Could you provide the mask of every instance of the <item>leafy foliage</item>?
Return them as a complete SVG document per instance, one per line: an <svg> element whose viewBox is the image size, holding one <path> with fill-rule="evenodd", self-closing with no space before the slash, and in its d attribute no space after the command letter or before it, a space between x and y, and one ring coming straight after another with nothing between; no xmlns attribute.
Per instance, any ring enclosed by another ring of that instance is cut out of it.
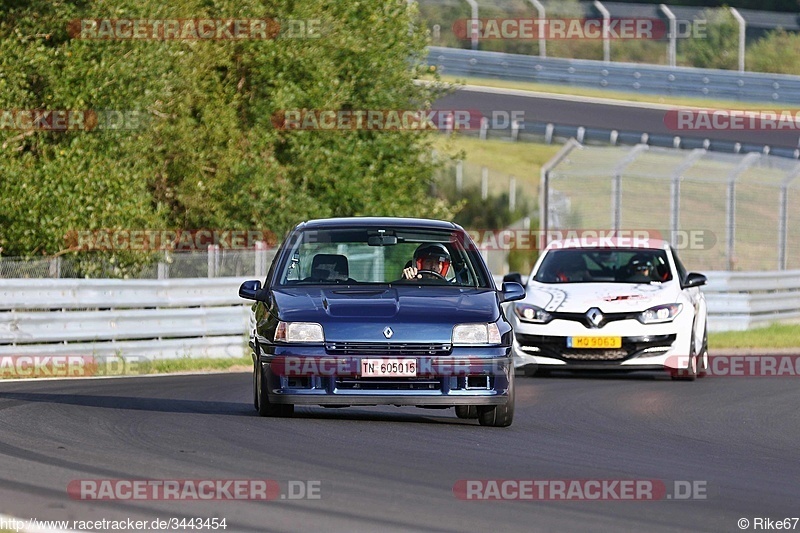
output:
<svg viewBox="0 0 800 533"><path fill-rule="evenodd" d="M680 43L679 50L683 55L687 65L707 68L728 69L736 69L738 65L739 26L732 14L726 9L708 9L703 12L702 18L708 21L705 37L690 38Z"/></svg>
<svg viewBox="0 0 800 533"><path fill-rule="evenodd" d="M29 2L6 2L0 14L0 110L112 110L141 112L142 127L132 129L53 132L0 129L0 198L0 246L4 255L53 254L69 248L63 237L71 231L105 228L212 228L268 230L280 235L301 219L326 216L381 215L451 217L451 206L429 194L435 162L431 160L431 134L403 132L293 132L276 130L270 118L284 109L418 109L427 107L440 89L413 83L424 68L425 36L416 24L414 3L320 0L281 0L268 6L257 0L98 0L82 2L36 0ZM67 28L70 20L99 18L162 19L267 18L320 21L320 38L278 38L271 40L83 40L70 37Z"/></svg>

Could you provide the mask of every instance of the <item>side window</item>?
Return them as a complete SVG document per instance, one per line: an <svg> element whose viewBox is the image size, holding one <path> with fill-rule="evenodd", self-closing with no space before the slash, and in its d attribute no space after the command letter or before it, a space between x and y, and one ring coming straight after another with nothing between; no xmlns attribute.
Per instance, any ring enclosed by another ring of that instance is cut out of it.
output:
<svg viewBox="0 0 800 533"><path fill-rule="evenodd" d="M672 253L678 273L678 278L681 283L685 282L687 272L684 266L673 249Z"/></svg>

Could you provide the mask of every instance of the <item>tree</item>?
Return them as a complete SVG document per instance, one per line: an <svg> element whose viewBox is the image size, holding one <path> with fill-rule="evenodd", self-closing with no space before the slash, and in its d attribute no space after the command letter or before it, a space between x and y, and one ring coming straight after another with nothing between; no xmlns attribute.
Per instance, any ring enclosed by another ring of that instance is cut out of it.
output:
<svg viewBox="0 0 800 533"><path fill-rule="evenodd" d="M450 206L428 194L435 165L431 158L431 134L422 132L314 131L277 131L271 120L275 113L288 109L422 109L431 103L440 89L413 83L424 69L426 39L416 22L416 7L405 2L340 2L336 0L280 1L268 8L258 0L183 0L166 3L156 0L115 0L67 3L36 0L32 2L7 2L0 19L0 110L90 110L103 122L103 110L141 113L140 126L131 129L58 132L0 129L0 193L3 203L0 245L6 255L50 254L66 250L65 236L69 231L104 228L212 228L269 230L280 235L301 219L326 216L385 215L450 217ZM85 19L278 19L284 32L273 40L81 40L69 34L67 21ZM319 33L302 39L285 33L292 21L318 21Z"/></svg>
<svg viewBox="0 0 800 533"><path fill-rule="evenodd" d="M728 9L706 9L701 18L708 22L705 36L699 36L681 41L679 50L683 53L687 65L701 68L734 69L738 68L738 50L739 28L735 19Z"/></svg>

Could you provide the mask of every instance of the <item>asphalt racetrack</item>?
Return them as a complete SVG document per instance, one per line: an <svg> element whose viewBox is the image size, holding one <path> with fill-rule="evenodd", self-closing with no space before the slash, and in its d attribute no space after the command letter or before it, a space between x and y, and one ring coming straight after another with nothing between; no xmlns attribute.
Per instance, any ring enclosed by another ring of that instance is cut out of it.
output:
<svg viewBox="0 0 800 533"><path fill-rule="evenodd" d="M780 147L795 149L799 147L800 125L795 129L769 130L749 130L733 129L710 131L678 131L669 129L665 121L666 107L640 103L630 103L626 105L607 100L577 98L568 96L467 86L437 100L433 107L440 110L479 110L482 116L493 117L492 112L505 111L510 117L512 112L523 112L525 121L605 129L613 128L620 131L645 132L651 135L681 136L686 137ZM779 112L780 104L766 108L762 105L754 104L749 110L767 109Z"/></svg>
<svg viewBox="0 0 800 533"><path fill-rule="evenodd" d="M0 383L1 462L0 511L23 519L98 520L193 518L225 518L228 531L740 531L739 518L775 520L800 516L800 390L797 378L711 377L693 382L672 382L665 376L643 375L584 377L517 378L515 423L509 428L481 428L476 421L458 419L452 410L382 407L334 409L298 406L294 419L259 418L252 407L251 374L231 373L113 379L10 381ZM264 479L277 481L281 492L269 501L80 500L67 496L69 483L89 479L214 479ZM464 500L453 491L469 480L654 480L667 488L663 499L624 501ZM299 486L316 491L318 499L291 499ZM678 487L693 486L690 500Z"/></svg>

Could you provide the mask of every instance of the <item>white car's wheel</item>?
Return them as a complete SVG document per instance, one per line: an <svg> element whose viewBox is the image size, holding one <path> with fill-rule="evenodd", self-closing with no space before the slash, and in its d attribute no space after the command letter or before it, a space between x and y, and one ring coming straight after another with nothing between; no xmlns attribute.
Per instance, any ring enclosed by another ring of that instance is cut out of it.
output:
<svg viewBox="0 0 800 533"><path fill-rule="evenodd" d="M683 381L694 381L698 374L698 357L696 353L694 342L692 340L690 352L687 364L687 368L682 368L674 369L671 376L672 380Z"/></svg>

